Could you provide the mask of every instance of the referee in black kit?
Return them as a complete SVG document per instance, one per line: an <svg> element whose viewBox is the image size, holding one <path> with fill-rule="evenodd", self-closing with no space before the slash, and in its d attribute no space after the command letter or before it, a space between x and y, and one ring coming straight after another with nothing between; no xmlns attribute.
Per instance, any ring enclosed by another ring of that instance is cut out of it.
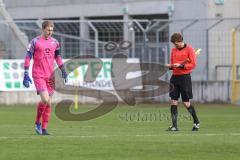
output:
<svg viewBox="0 0 240 160"><path fill-rule="evenodd" d="M171 98L171 108L172 126L171 126L166 130L169 131L178 131L177 123L178 109L177 107L179 98L181 94L181 96L183 103L186 108L192 116L193 118L193 126L192 131L198 131L200 126L200 123L193 105L192 105L190 101L193 97L192 90L191 74L192 70L196 67L196 56L194 50L190 45L183 42L183 38L181 34L179 33L174 33L171 37L171 41L174 45L175 47L171 49L171 53L170 64L165 65L172 70L172 76L170 80L170 82L173 86L173 90L171 90L169 94Z"/></svg>

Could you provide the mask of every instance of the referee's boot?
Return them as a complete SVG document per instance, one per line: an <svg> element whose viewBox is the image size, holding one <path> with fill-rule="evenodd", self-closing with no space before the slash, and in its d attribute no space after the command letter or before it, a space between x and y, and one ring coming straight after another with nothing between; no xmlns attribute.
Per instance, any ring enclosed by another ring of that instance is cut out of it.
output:
<svg viewBox="0 0 240 160"><path fill-rule="evenodd" d="M192 131L198 131L200 127L200 123L194 123L193 126Z"/></svg>
<svg viewBox="0 0 240 160"><path fill-rule="evenodd" d="M166 131L173 131L171 132L179 131L178 128L174 126L170 126Z"/></svg>

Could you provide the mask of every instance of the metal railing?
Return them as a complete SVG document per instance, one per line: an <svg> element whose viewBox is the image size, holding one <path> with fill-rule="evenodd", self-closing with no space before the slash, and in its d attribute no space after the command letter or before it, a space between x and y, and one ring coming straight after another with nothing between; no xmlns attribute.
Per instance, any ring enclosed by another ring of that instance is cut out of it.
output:
<svg viewBox="0 0 240 160"><path fill-rule="evenodd" d="M224 67L219 70L216 77L216 67L231 65L231 57L232 46L231 29L240 24L240 19L234 18L226 18L224 19L187 19L169 20L163 19L143 20L136 20L136 19L124 21L125 20L54 20L55 26L55 31L53 36L61 43L62 54L64 58L68 58L85 54L89 54L97 56L101 58L110 58L115 53L108 53L103 49L104 44L110 41L119 42L123 40L128 40L132 42L132 48L127 53L129 57L140 58L141 61L164 63L168 63L169 59L171 44L169 41L171 34L175 32L182 32L185 42L190 44L195 48L202 48L202 53L198 57L198 65L193 74L193 80L230 80L230 77L226 77L225 72L228 72L229 68ZM40 29L41 20L27 20L21 21L19 20L15 22L21 31L27 36L29 41L34 37L41 33L41 27ZM12 40L8 38L0 38L0 45L3 46L0 50L3 50L1 54L3 58L14 58L13 54L20 54L23 58L25 53L19 53L14 45ZM5 30L2 30L0 34L5 35L2 37L8 37L9 32L5 25ZM240 65L240 61L238 59L235 64ZM11 48L15 48L16 51L10 52ZM240 42L236 42L237 45Z"/></svg>

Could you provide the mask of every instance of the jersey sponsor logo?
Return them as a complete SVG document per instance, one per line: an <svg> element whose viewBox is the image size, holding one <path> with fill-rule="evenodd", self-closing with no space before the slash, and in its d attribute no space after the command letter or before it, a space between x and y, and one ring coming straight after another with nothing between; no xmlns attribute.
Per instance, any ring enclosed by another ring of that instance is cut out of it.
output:
<svg viewBox="0 0 240 160"><path fill-rule="evenodd" d="M44 57L45 58L51 58L51 53L50 55L51 51L50 48L45 48L44 52L45 50Z"/></svg>
<svg viewBox="0 0 240 160"><path fill-rule="evenodd" d="M49 48L45 48L45 53L48 54L49 54L51 50Z"/></svg>

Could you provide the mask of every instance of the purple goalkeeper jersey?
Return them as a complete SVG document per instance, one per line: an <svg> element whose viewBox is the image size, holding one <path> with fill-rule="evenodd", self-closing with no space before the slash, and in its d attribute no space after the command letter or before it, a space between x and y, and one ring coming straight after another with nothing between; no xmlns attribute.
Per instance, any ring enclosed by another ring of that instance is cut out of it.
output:
<svg viewBox="0 0 240 160"><path fill-rule="evenodd" d="M62 65L62 60L60 54L60 46L58 41L52 37L50 37L47 39L46 39L42 36L38 36L31 41L28 47L27 54L25 58L25 68L29 67L29 62L32 57L33 57L34 63L33 61L32 76L34 78L47 78L51 76L51 75L54 71L54 61L55 59L59 67L60 66Z"/></svg>

